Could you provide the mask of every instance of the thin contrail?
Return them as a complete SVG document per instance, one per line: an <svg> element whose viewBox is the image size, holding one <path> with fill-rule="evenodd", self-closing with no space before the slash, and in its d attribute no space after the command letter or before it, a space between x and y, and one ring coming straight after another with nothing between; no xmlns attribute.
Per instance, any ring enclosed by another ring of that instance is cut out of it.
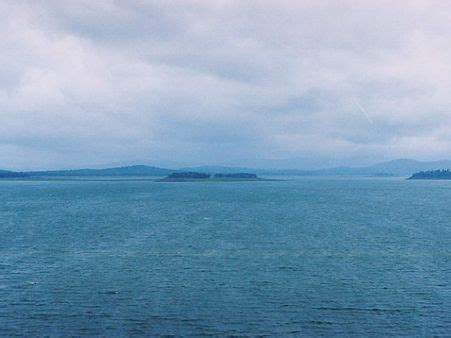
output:
<svg viewBox="0 0 451 338"><path fill-rule="evenodd" d="M359 109L364 115L368 121L369 123L373 125L374 123L373 121L366 110L357 100L357 99L353 98L355 99L353 99L355 103Z"/></svg>

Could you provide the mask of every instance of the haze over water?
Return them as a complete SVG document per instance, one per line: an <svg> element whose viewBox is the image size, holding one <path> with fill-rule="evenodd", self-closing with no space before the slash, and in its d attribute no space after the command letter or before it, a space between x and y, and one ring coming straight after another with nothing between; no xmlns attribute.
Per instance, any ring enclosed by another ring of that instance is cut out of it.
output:
<svg viewBox="0 0 451 338"><path fill-rule="evenodd" d="M196 335L270 335L285 334L362 336L411 335L435 336L448 334L451 329L451 272L450 181L408 181L401 179L361 179L304 178L291 181L175 183L138 182L0 181L0 336L81 335L134 335L157 334Z"/></svg>

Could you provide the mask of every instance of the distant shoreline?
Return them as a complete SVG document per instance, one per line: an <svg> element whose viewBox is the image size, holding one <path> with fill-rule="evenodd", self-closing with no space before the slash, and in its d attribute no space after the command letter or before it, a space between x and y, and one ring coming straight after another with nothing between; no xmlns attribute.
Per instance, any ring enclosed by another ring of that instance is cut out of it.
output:
<svg viewBox="0 0 451 338"><path fill-rule="evenodd" d="M218 178L213 177L209 178L200 179L192 178L164 178L156 180L156 182L248 182L257 181L255 182L264 181L282 181L282 179L257 178Z"/></svg>
<svg viewBox="0 0 451 338"><path fill-rule="evenodd" d="M283 181L283 179L267 178L258 178L254 179L244 178L214 178L214 177L206 179L170 179L160 176L84 176L53 176L55 177L47 176L32 176L28 177L0 177L0 181L37 181L35 182L44 181L66 181L81 182L85 181L110 182L124 182L128 181L131 182L135 181L137 182L141 181L156 182L236 182L257 181L255 182L264 181Z"/></svg>
<svg viewBox="0 0 451 338"><path fill-rule="evenodd" d="M423 171L415 173L410 177L409 176L408 180L451 180L451 171L448 169L439 169L441 170L437 170Z"/></svg>
<svg viewBox="0 0 451 338"><path fill-rule="evenodd" d="M0 177L0 181L156 181L162 177L160 176L124 176L64 176L31 176L27 177Z"/></svg>
<svg viewBox="0 0 451 338"><path fill-rule="evenodd" d="M117 167L111 167L94 169L90 168L51 170L34 170L22 171L0 170L0 179L24 179L41 180L45 178L54 180L58 177L65 180L78 180L82 178L85 180L106 180L117 179L124 180L123 176L130 180L152 180L166 177L174 173L193 172L212 175L219 173L226 175L241 173L253 173L260 176L267 177L410 177L414 173L425 173L437 171L437 169L442 169L451 168L451 161L440 161L424 162L412 160L394 160L364 167L337 167L318 169L249 168L241 167L205 166L177 168L173 169L146 165L133 165ZM449 179L443 175L438 175L442 177L422 177L422 179ZM414 179L420 179L418 176Z"/></svg>

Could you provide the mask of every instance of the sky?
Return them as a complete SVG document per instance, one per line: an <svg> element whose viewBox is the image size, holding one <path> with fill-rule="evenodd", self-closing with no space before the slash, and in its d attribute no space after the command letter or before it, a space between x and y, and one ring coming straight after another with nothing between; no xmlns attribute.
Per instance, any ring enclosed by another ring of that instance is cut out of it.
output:
<svg viewBox="0 0 451 338"><path fill-rule="evenodd" d="M389 1L293 0L256 1L208 0L151 1L65 0L0 0L0 169L38 169L92 167L141 163L161 166L222 165L299 168L316 168L339 165L362 165L399 158L412 158L422 160L451 159L451 3L446 1L420 0Z"/></svg>

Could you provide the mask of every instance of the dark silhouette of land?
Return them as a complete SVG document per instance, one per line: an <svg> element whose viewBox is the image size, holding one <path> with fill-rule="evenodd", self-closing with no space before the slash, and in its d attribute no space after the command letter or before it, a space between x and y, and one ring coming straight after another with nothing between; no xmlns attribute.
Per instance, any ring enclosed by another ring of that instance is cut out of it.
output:
<svg viewBox="0 0 451 338"><path fill-rule="evenodd" d="M30 176L26 173L22 172L17 172L4 170L0 170L0 178L23 178L28 177Z"/></svg>
<svg viewBox="0 0 451 338"><path fill-rule="evenodd" d="M354 176L377 177L408 177L417 172L424 171L435 170L445 168L451 168L451 160L430 161L426 162L408 159L398 159L390 161L378 163L373 165L357 167L345 167L347 166L319 169L313 169L309 170L303 169L275 169L234 167L212 166L205 166L182 168L181 171L191 171L209 173L236 173L251 172L261 176Z"/></svg>
<svg viewBox="0 0 451 338"><path fill-rule="evenodd" d="M219 173L214 175L215 178L230 178L249 179L256 179L259 177L255 174L247 173L233 173L229 174Z"/></svg>
<svg viewBox="0 0 451 338"><path fill-rule="evenodd" d="M141 177L152 176L156 177L169 175L176 170L143 165L135 165L133 166L129 166L113 168L97 169L85 169L63 170L38 171L26 172L31 177Z"/></svg>
<svg viewBox="0 0 451 338"><path fill-rule="evenodd" d="M181 182L204 181L265 181L268 179L259 178L256 174L250 173L236 173L230 174L218 173L213 175L197 172L177 172L169 175L165 178L157 181L162 182Z"/></svg>
<svg viewBox="0 0 451 338"><path fill-rule="evenodd" d="M177 173L173 173L167 176L168 179L207 179L211 177L211 175L203 173L195 172L175 172Z"/></svg>
<svg viewBox="0 0 451 338"><path fill-rule="evenodd" d="M272 176L355 176L378 177L408 177L415 173L434 171L444 168L451 168L451 161L446 160L442 161L424 162L414 160L400 159L364 167L337 167L333 168L312 170L290 169L271 169L213 166L205 166L174 169L143 165L137 165L99 169L81 169L59 170L31 171L18 172L5 170L0 170L0 178L6 179L10 178L39 179L87 179L91 177L94 179L104 178L119 179L128 179L143 178L150 179L160 177L166 177L175 173L196 173L210 175L209 179L259 179L256 177L244 176L247 175ZM437 173L433 174L419 174L418 177L425 176L424 178L438 178L447 179L447 173ZM188 176L183 179L191 179ZM174 177L171 179L182 179Z"/></svg>
<svg viewBox="0 0 451 338"><path fill-rule="evenodd" d="M436 179L441 180L439 179L446 180L450 180L451 178L451 171L448 169L440 169L442 170L437 170L423 171L416 173L415 173L408 179L412 180L419 179L428 180L432 180Z"/></svg>

